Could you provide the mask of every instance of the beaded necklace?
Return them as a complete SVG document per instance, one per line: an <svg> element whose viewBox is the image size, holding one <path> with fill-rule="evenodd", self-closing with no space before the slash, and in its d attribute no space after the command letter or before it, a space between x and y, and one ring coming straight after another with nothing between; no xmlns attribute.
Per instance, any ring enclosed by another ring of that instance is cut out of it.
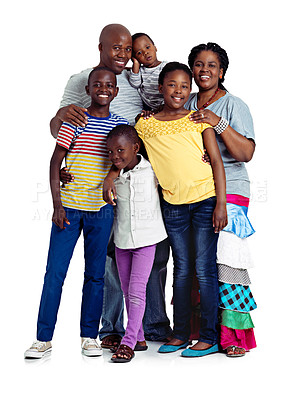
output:
<svg viewBox="0 0 300 400"><path fill-rule="evenodd" d="M215 92L210 98L199 110L201 110L207 107L211 101L216 95L220 89L219 87L218 87Z"/></svg>

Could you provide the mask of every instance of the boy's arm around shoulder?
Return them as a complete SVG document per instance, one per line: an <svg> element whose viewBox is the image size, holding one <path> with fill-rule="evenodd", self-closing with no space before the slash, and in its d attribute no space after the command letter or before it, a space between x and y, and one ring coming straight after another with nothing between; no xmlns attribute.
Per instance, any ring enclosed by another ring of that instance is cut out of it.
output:
<svg viewBox="0 0 300 400"><path fill-rule="evenodd" d="M119 176L120 170L118 169L113 165L112 165L109 172L108 173L103 182L103 198L105 202L114 206L117 204L114 201L114 199L117 199L116 186L115 188L114 180Z"/></svg>
<svg viewBox="0 0 300 400"><path fill-rule="evenodd" d="M67 149L57 144L56 145L50 163L50 185L53 203L53 207L54 209L53 213L52 220L55 224L62 229L65 229L64 223L65 221L68 225L70 224L67 218L66 219L66 214L61 201L60 190L60 180L59 173L62 162L67 152Z"/></svg>
<svg viewBox="0 0 300 400"><path fill-rule="evenodd" d="M217 142L215 136L215 131L211 128L206 128L202 133L204 145L209 155L211 161L210 163L212 168L215 185L215 189L216 193L217 201L213 216L213 225L215 229L215 233L220 232L228 223L227 219L226 202L226 179L224 167L223 163Z"/></svg>

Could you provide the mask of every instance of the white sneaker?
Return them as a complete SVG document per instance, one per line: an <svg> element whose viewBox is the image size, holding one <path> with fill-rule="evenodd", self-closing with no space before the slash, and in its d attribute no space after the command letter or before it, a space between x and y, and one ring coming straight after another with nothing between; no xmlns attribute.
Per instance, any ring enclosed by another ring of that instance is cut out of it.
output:
<svg viewBox="0 0 300 400"><path fill-rule="evenodd" d="M86 356L101 356L103 353L102 347L101 346L97 341L96 339L88 338L81 338L81 342L82 354L84 354Z"/></svg>
<svg viewBox="0 0 300 400"><path fill-rule="evenodd" d="M38 341L34 341L31 347L25 351L24 356L24 358L34 358L38 359L43 357L44 355L49 354L50 354L52 350L51 342L46 342L40 341L36 340Z"/></svg>

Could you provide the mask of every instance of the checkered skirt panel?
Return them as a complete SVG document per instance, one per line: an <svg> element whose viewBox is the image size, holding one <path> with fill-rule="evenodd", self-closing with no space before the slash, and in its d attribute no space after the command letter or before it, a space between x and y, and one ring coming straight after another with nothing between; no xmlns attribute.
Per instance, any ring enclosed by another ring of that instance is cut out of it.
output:
<svg viewBox="0 0 300 400"><path fill-rule="evenodd" d="M257 308L257 306L249 286L244 286L240 285L223 283L219 282L219 307L222 308L240 312L249 312Z"/></svg>

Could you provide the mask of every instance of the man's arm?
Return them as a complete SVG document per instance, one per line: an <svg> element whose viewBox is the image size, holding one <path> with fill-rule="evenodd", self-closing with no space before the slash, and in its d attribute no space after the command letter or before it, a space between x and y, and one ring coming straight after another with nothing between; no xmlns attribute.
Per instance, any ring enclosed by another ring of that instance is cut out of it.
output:
<svg viewBox="0 0 300 400"><path fill-rule="evenodd" d="M87 122L87 115L84 113L88 110L85 108L79 107L73 104L60 108L54 117L50 120L50 130L53 137L57 138L58 133L61 126L63 122L67 122L77 127L80 126L84 127Z"/></svg>

